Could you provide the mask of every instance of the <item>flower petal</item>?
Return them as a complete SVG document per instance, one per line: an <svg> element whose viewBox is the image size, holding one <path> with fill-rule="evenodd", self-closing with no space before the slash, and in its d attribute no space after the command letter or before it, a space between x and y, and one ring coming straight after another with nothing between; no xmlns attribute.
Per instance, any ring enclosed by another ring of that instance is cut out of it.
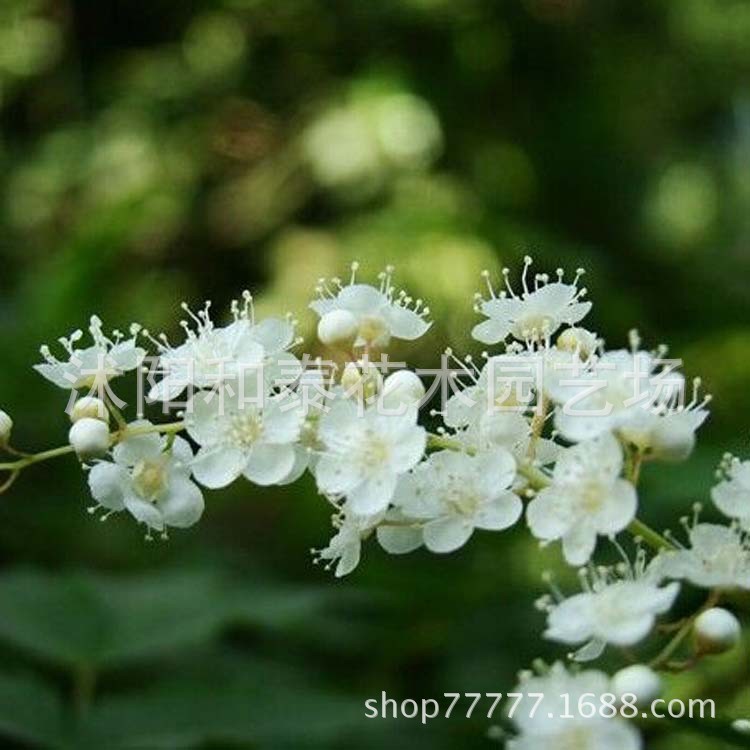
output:
<svg viewBox="0 0 750 750"><path fill-rule="evenodd" d="M199 483L211 489L215 489L227 486L234 481L242 474L247 462L247 453L239 449L227 447L201 448L192 463L193 474Z"/></svg>
<svg viewBox="0 0 750 750"><path fill-rule="evenodd" d="M258 444L252 448L243 471L244 476L252 482L262 486L266 486L278 483L284 480L292 470L295 464L295 451L292 445L264 444Z"/></svg>
<svg viewBox="0 0 750 750"><path fill-rule="evenodd" d="M127 470L123 467L117 464L109 462L102 462L94 465L88 475L88 482L93 497L101 505L111 510L118 511L124 509L124 491L129 485L130 479Z"/></svg>
<svg viewBox="0 0 750 750"><path fill-rule="evenodd" d="M166 496L158 501L158 508L161 512L165 524L180 528L186 528L196 523L203 514L204 506L204 498L199 488L187 478L180 477L171 481Z"/></svg>
<svg viewBox="0 0 750 750"><path fill-rule="evenodd" d="M457 550L465 544L473 533L473 526L464 519L454 516L446 516L429 522L424 526L423 533L425 546L431 551L437 553L447 553Z"/></svg>

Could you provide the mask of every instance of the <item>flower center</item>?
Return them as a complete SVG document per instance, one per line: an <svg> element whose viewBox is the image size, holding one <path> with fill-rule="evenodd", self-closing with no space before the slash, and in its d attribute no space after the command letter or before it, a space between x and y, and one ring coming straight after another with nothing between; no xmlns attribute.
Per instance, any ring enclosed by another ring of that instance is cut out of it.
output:
<svg viewBox="0 0 750 750"><path fill-rule="evenodd" d="M358 335L367 342L371 343L377 340L387 332L387 328L384 320L378 316L365 316L360 321L358 331Z"/></svg>
<svg viewBox="0 0 750 750"><path fill-rule="evenodd" d="M463 516L472 517L476 514L480 504L480 497L469 489L457 486L452 486L446 494L446 504L450 507L458 514Z"/></svg>
<svg viewBox="0 0 750 750"><path fill-rule="evenodd" d="M166 460L162 458L157 459L145 459L138 462L134 467L132 473L133 484L138 494L143 498L153 503L166 487L167 481Z"/></svg>
<svg viewBox="0 0 750 750"><path fill-rule="evenodd" d="M228 436L231 443L239 446L248 447L254 444L260 437L263 431L263 423L261 415L255 411L251 411L236 415L232 418Z"/></svg>
<svg viewBox="0 0 750 750"><path fill-rule="evenodd" d="M600 483L595 481L589 481L584 483L581 489L579 505L580 509L586 513L596 513L601 509L605 497L605 493L604 489Z"/></svg>

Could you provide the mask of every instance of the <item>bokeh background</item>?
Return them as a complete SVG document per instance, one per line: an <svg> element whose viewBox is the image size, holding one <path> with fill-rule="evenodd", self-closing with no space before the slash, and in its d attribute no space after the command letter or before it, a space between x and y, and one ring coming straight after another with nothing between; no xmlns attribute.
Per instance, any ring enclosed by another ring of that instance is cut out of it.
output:
<svg viewBox="0 0 750 750"><path fill-rule="evenodd" d="M726 448L750 454L750 170L750 5L742 0L377 0L191 0L2 0L0 9L0 404L16 418L16 443L36 449L65 441L65 396L31 371L40 345L78 328L96 311L113 328L138 320L153 330L178 331L179 302L213 299L217 311L245 287L257 293L259 313L297 312L303 334L312 342L315 322L306 306L319 275L343 274L353 258L371 275L393 262L399 282L429 301L437 323L419 344L395 352L415 365L434 366L444 345L471 352L472 296L483 268L517 267L527 251L548 268L585 266L594 310L588 322L617 348L636 325L649 345L666 341L715 396L713 414L689 465L645 470L642 514L659 529L708 493L715 463ZM560 565L556 549L540 551L525 532L478 534L466 548L445 559L422 552L395 559L369 544L361 567L342 583L311 563L309 551L329 538L329 511L307 480L290 488L260 490L244 483L211 494L203 522L165 543L147 543L131 519L114 518L104 525L87 514L86 481L72 459L29 470L0 502L0 742L3 747L154 748L491 748L482 715L431 723L364 720L363 701L385 690L394 698L438 697L445 691L507 691L531 659L561 654L539 638L543 620L531 603L543 590L539 571ZM713 696L736 716L750 714L746 648L672 682L673 695ZM665 750L720 747L661 726L649 733L649 747Z"/></svg>

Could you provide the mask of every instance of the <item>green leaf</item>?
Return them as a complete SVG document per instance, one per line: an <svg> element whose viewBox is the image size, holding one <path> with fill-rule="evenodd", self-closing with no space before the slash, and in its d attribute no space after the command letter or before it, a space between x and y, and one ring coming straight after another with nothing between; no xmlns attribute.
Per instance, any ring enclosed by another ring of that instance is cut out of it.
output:
<svg viewBox="0 0 750 750"><path fill-rule="evenodd" d="M362 702L314 686L294 672L279 665L253 661L236 656L229 660L218 659L208 668L164 679L152 687L134 694L105 699L96 705L79 742L80 746L116 750L131 748L168 748L172 750L195 747L211 742L236 743L286 743L298 747L309 745L328 747L333 741L348 738L365 724Z"/></svg>
<svg viewBox="0 0 750 750"><path fill-rule="evenodd" d="M61 702L55 691L37 678L29 676L0 674L0 736L47 748L57 748L63 745L62 737L63 727Z"/></svg>

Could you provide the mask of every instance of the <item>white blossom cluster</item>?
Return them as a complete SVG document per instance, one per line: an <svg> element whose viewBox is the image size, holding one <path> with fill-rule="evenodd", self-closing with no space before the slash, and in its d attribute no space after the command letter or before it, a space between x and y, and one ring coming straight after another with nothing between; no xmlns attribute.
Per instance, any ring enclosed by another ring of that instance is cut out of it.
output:
<svg viewBox="0 0 750 750"><path fill-rule="evenodd" d="M598 335L580 325L591 309L579 269L574 275L533 273L528 257L515 288L506 269L499 289L485 273L486 292L476 295L475 310L484 318L472 329L473 338L490 348L478 360L444 354L455 366L438 409L418 372L404 367L385 375L377 360L393 340L414 341L431 328L429 307L394 286L391 266L372 285L359 282L355 263L348 280L320 280L310 307L318 316L318 342L337 364L331 368L301 355L293 317L256 320L250 294L231 305L231 320L222 327L211 318L210 303L182 323L184 338L177 345L134 324L127 338L118 332L105 336L100 319L92 317L86 346L81 330L59 340L66 356L59 360L42 346L44 362L35 368L52 383L68 390L99 389L71 403L70 445L86 467L94 508L107 516L125 511L152 532L194 525L204 512L204 489L220 489L243 479L262 486L289 484L308 472L332 510L333 536L314 556L343 577L359 565L363 544L371 538L390 554L407 554L421 547L438 554L454 553L479 532L502 532L522 523L541 546L558 545L563 561L579 570L580 591L567 596L548 578L551 593L537 602L547 621L543 637L570 647L573 663L597 659L607 647L631 650L655 634L656 621L671 609L683 583L712 590L750 589L750 462L725 457L711 499L730 522L724 525L683 518L688 540L654 533L639 520L638 474L643 462L683 460L692 452L696 432L708 415L698 379L689 387L664 348L642 351L637 333L631 332L628 349L607 350ZM545 746L639 748L638 731L618 718L588 722L516 721L517 735L510 746L521 750ZM158 379L147 392L152 401L166 403L189 392L175 424L124 420L109 381L143 366L149 349L156 355ZM523 679L546 694L603 692L610 678L557 664L545 673ZM697 628L704 620L704 654L728 632L724 613L709 617L709 608L689 623ZM650 691L659 680L651 668L635 664L621 681L631 692ZM0 447L9 446L12 419L0 411ZM621 561L604 567L593 560L600 550L616 550ZM627 530L636 541L631 555L616 537ZM15 476L15 463L0 465Z"/></svg>

